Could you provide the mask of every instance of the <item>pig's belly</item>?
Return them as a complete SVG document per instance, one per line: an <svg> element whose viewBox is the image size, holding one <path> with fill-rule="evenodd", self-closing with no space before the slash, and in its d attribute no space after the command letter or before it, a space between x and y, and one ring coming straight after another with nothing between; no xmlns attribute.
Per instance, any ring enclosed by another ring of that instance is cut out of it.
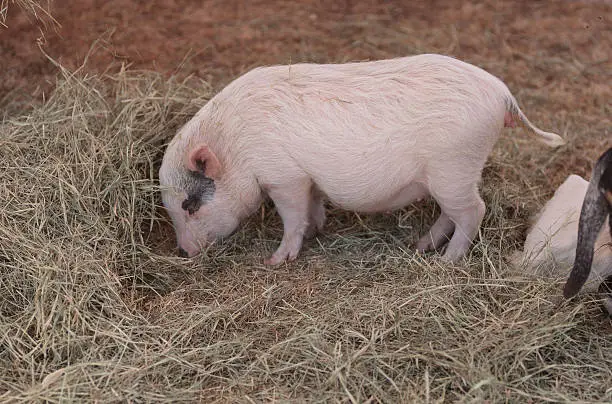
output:
<svg viewBox="0 0 612 404"><path fill-rule="evenodd" d="M387 194L383 193L376 194L375 192L350 193L339 195L328 195L331 202L343 209L366 213L372 213L390 211L400 209L411 203L425 198L429 196L429 192L424 185L417 183L412 183L404 186L393 192Z"/></svg>

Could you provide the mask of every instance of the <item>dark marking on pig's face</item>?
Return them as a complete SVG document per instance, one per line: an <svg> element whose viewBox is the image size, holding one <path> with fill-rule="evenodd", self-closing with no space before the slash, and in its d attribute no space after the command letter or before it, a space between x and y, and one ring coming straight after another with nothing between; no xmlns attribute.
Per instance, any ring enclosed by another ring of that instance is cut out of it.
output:
<svg viewBox="0 0 612 404"><path fill-rule="evenodd" d="M192 215L199 210L201 206L212 200L216 189L215 182L211 179L198 172L187 171L187 174L181 178L182 180L178 187L184 190L188 197L182 202L181 207L191 215Z"/></svg>

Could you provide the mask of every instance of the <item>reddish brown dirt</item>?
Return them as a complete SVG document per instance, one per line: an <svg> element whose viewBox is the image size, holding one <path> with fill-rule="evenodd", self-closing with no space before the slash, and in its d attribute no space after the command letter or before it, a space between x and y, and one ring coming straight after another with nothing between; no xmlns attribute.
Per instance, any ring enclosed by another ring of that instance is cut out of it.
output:
<svg viewBox="0 0 612 404"><path fill-rule="evenodd" d="M421 52L444 52L473 62L488 63L488 67L516 87L533 88L526 65L541 56L573 57L582 64L600 63L609 56L611 1L507 1L457 2L453 0L416 1L348 0L327 1L307 0L299 1L179 0L81 0L77 1L51 1L50 12L61 25L57 31L47 30L43 47L50 56L71 68L80 65L96 39L104 39L103 48L90 57L86 67L94 72L104 70L112 60L129 62L135 67L154 69L172 73L186 56L190 56L183 71L212 79L217 88L241 72L255 65L304 61L343 61L389 57ZM6 28L1 28L0 49L3 71L0 83L0 99L12 89L37 95L52 88L56 69L39 50L36 43L41 34L40 25L13 5L9 9ZM545 86L564 86L563 77L556 77L554 66L545 77ZM600 95L609 87L608 83L589 83L589 94Z"/></svg>

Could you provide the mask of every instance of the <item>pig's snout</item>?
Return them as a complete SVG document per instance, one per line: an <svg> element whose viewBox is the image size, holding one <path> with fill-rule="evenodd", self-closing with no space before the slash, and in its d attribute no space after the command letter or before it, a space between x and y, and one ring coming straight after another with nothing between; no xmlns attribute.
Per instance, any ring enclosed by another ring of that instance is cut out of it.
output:
<svg viewBox="0 0 612 404"><path fill-rule="evenodd" d="M178 256L182 258L191 258L198 255L200 253L200 249L198 245L194 243L187 241L180 241L177 243L178 251Z"/></svg>
<svg viewBox="0 0 612 404"><path fill-rule="evenodd" d="M176 244L178 256L182 258L191 258L196 256L200 253L201 247L207 244L201 237L197 237L195 233L187 228L188 229L183 228L182 230L177 232Z"/></svg>
<svg viewBox="0 0 612 404"><path fill-rule="evenodd" d="M199 249L186 249L179 245L178 248L178 256L182 258L191 258L198 255L200 253Z"/></svg>

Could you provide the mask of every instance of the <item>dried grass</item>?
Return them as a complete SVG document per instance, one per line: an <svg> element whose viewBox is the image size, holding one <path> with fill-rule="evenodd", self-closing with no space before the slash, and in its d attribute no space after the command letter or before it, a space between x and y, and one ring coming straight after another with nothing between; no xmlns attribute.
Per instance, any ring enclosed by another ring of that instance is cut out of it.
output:
<svg viewBox="0 0 612 404"><path fill-rule="evenodd" d="M0 26L7 28L7 19L9 8L9 4L17 7L26 13L26 15L33 17L37 21L43 24L46 29L50 24L56 27L60 25L53 17L49 11L49 0L46 1L47 5L44 6L42 1L30 0L0 0Z"/></svg>
<svg viewBox="0 0 612 404"><path fill-rule="evenodd" d="M210 87L202 81L166 79L152 72L122 70L118 73L94 76L62 70L53 95L24 114L6 117L0 127L0 369L0 399L4 402L117 401L156 402L248 402L275 401L390 402L541 402L600 402L612 400L612 343L609 324L592 295L570 304L557 302L561 284L516 276L505 261L523 240L528 218L553 190L546 176L552 160L567 159L572 148L556 152L535 145L520 131L506 133L490 159L484 174L483 195L489 207L480 237L465 264L447 268L434 256L418 257L408 247L433 220L436 209L432 202L411 206L393 215L360 216L330 208L326 234L307 244L297 262L274 270L260 263L278 244L282 229L271 204L266 204L234 237L195 260L181 260L170 252L173 235L160 206L156 177L165 142L211 95Z"/></svg>

